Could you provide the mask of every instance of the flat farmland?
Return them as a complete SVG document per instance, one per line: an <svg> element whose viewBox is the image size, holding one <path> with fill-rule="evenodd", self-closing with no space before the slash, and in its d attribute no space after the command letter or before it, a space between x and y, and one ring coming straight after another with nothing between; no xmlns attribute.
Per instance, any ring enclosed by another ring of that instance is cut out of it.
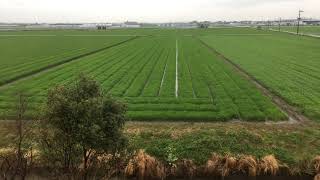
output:
<svg viewBox="0 0 320 180"><path fill-rule="evenodd" d="M0 35L0 56L1 60L0 69L0 85L13 81L17 79L34 73L41 70L47 69L53 66L60 64L87 53L91 53L97 50L110 47L116 44L124 42L132 38L129 36L115 36L111 37L99 36L76 36L71 33L62 35L58 33L44 32L40 32L37 34L33 32L9 32L11 33L1 32Z"/></svg>
<svg viewBox="0 0 320 180"><path fill-rule="evenodd" d="M244 36L230 36L212 35L200 37L201 39L229 59L238 65L252 76L258 81L263 84L274 93L282 97L285 101L294 106L302 113L309 117L316 119L320 119L320 43L320 39L311 37L299 36L288 34L272 32L270 35L254 36L250 35Z"/></svg>
<svg viewBox="0 0 320 180"><path fill-rule="evenodd" d="M315 51L319 46L319 39L294 36L276 32L262 31L246 28L217 28L204 30L198 29L134 29L99 31L56 31L0 32L0 38L11 38L16 39L2 44L3 48L17 47L12 53L6 52L7 56L1 55L1 66L11 70L4 71L0 70L4 82L0 87L0 117L13 118L17 91L23 91L29 96L28 117L35 117L45 101L48 90L55 85L71 83L77 74L82 73L95 78L104 88L105 92L127 103L129 108L128 116L134 120L153 121L159 120L180 121L226 121L230 120L257 121L279 121L288 119L288 114L249 79L245 77L232 65L226 62L222 55L228 58L274 94L295 107L299 108L300 113L312 118L319 118L319 76L319 61L320 54ZM22 45L25 38L30 38L29 50ZM41 62L40 57L49 57L56 56L50 60ZM24 63L30 63L35 70L31 71ZM7 82L11 78L16 76L20 77ZM66 58L62 58L64 53L69 54ZM212 48L222 53L215 53ZM9 61L11 57L18 60ZM78 52L72 55L73 50ZM38 50L32 47L39 47Z"/></svg>
<svg viewBox="0 0 320 180"><path fill-rule="evenodd" d="M301 26L299 32L303 34L309 35L313 35L320 36L320 26ZM298 32L297 31L297 26L282 26L281 29L281 31L286 31L294 33ZM273 27L274 30L278 30L278 27Z"/></svg>

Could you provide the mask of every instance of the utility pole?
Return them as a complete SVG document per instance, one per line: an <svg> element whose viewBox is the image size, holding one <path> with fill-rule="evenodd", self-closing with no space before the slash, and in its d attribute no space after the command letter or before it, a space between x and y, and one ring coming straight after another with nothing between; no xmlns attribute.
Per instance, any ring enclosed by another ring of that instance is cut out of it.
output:
<svg viewBox="0 0 320 180"><path fill-rule="evenodd" d="M281 30L281 16L279 19L279 33Z"/></svg>
<svg viewBox="0 0 320 180"><path fill-rule="evenodd" d="M299 33L300 27L301 13L305 11L302 10L299 10L298 22L297 27L297 36Z"/></svg>

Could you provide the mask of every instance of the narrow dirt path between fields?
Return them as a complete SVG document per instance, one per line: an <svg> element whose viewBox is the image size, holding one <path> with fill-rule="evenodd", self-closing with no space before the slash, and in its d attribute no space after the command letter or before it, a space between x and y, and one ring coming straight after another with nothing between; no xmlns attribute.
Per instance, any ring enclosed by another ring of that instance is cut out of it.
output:
<svg viewBox="0 0 320 180"><path fill-rule="evenodd" d="M273 102L273 103L279 107L281 111L285 112L288 115L289 119L289 123L301 122L305 122L310 120L309 119L300 113L299 113L297 109L289 104L281 97L273 93L268 87L261 83L251 75L248 73L237 64L232 61L219 52L214 48L210 46L200 39L196 38L197 39L206 47L217 56L226 63L232 66L235 70L237 72L242 76L248 80L253 84L255 85L257 89L261 91L263 95L268 96Z"/></svg>
<svg viewBox="0 0 320 180"><path fill-rule="evenodd" d="M4 83L0 83L0 88L4 88L3 87L16 82L17 81L29 78L31 76L37 75L58 66L74 61L87 56L92 55L99 52L115 47L133 40L138 38L140 36L136 36L126 40L98 49L82 54L77 56L66 59L62 61L56 62L58 63L51 64L47 66L41 68L30 72L24 73L13 78L5 81Z"/></svg>

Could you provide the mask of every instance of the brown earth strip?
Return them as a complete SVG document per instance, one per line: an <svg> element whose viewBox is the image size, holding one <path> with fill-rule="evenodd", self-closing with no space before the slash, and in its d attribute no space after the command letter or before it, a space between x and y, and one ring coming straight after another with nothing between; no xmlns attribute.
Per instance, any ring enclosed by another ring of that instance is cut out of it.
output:
<svg viewBox="0 0 320 180"><path fill-rule="evenodd" d="M214 48L210 46L203 41L201 39L197 38L200 42L202 44L206 47L212 52L216 55L222 60L233 67L235 71L255 85L257 89L261 91L263 95L264 95L270 98L273 102L276 105L284 112L288 115L289 119L289 121L294 122L294 121L303 122L309 121L309 119L303 115L294 107L289 104L281 97L272 92L269 88L262 83L258 81L258 80L243 69L237 64L235 63L231 60L226 57L221 53Z"/></svg>
<svg viewBox="0 0 320 180"><path fill-rule="evenodd" d="M20 75L0 83L0 88L3 86L7 85L19 80L27 78L30 76L35 75L37 74L53 68L64 64L70 62L74 61L79 59L96 53L115 47L133 40L139 37L140 36L137 36L133 37L115 44L109 45L109 46L94 50L94 51L89 52L61 61L41 68L30 72L24 73Z"/></svg>

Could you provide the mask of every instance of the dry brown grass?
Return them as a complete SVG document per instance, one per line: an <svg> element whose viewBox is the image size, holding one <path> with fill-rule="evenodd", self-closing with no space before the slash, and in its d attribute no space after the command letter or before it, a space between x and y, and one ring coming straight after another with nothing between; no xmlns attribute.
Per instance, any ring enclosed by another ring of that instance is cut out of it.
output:
<svg viewBox="0 0 320 180"><path fill-rule="evenodd" d="M242 156L239 161L238 164L238 170L248 175L249 176L256 176L257 174L257 169L258 165L256 159L252 156Z"/></svg>
<svg viewBox="0 0 320 180"><path fill-rule="evenodd" d="M269 155L264 157L260 160L259 165L259 174L263 173L264 174L273 175L273 176L277 174L279 170L279 164L277 160L274 156L275 155Z"/></svg>
<svg viewBox="0 0 320 180"><path fill-rule="evenodd" d="M4 150L3 148L2 151L0 153L0 170L1 174L0 175L0 179L5 177L7 173L11 171L15 168L16 164L16 155L15 151L11 151L8 149Z"/></svg>
<svg viewBox="0 0 320 180"><path fill-rule="evenodd" d="M318 157L314 158L313 162L315 170L316 173L319 174L320 174L320 156L316 156Z"/></svg>
<svg viewBox="0 0 320 180"><path fill-rule="evenodd" d="M180 169L181 174L178 176L183 177L194 178L192 177L196 176L197 167L196 166L192 160L187 160L186 159L182 160L177 166L179 170Z"/></svg>
<svg viewBox="0 0 320 180"><path fill-rule="evenodd" d="M192 178L196 176L197 176L197 170L198 170L196 165L195 164L192 160L183 159L183 160L178 161L175 165L168 167L167 171L166 171L168 176L171 177L181 178L188 179Z"/></svg>
<svg viewBox="0 0 320 180"><path fill-rule="evenodd" d="M222 156L216 155L218 154L213 154L209 160L207 162L205 167L204 174L207 176L220 176L224 177L228 176L233 173L234 173L239 170L238 167L239 162L236 158L229 155Z"/></svg>
<svg viewBox="0 0 320 180"><path fill-rule="evenodd" d="M220 175L220 171L219 169L221 162L221 157L217 154L213 153L211 157L207 162L205 166L204 172L206 176L218 176Z"/></svg>
<svg viewBox="0 0 320 180"><path fill-rule="evenodd" d="M134 176L135 170L135 168L133 160L130 160L127 165L124 172L127 177L131 177Z"/></svg>
<svg viewBox="0 0 320 180"><path fill-rule="evenodd" d="M157 160L149 155L143 150L139 150L132 160L131 159L125 169L125 175L128 177L132 177L134 176L141 180L146 179L164 179L166 175L165 170L165 168L162 163Z"/></svg>
<svg viewBox="0 0 320 180"><path fill-rule="evenodd" d="M223 164L221 175L224 177L229 176L231 172L232 173L236 169L237 165L237 159L228 155L226 155L222 160L222 166Z"/></svg>

